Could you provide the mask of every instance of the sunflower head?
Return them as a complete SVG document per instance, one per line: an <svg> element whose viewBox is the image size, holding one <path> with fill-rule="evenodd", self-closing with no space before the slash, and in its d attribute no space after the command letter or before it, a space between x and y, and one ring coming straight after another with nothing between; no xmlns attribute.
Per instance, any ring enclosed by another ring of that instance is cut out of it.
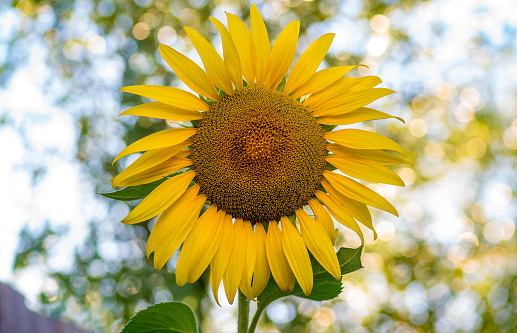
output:
<svg viewBox="0 0 517 333"><path fill-rule="evenodd" d="M217 301L218 289L222 279L228 300L232 303L238 287L250 299L256 298L264 289L271 274L281 290L291 292L297 281L307 296L311 293L313 279L309 253L338 280L342 275L333 245L337 235L333 220L353 230L363 239L360 223L375 232L368 205L397 215L393 205L356 179L403 186L402 180L386 166L405 163L404 159L389 152L405 153L393 140L371 132L346 128L329 132L330 125L347 125L363 121L394 117L364 106L394 91L376 87L381 81L376 77L344 77L354 66L338 66L317 71L335 36L328 33L315 40L300 56L288 74L294 60L300 24L296 21L288 24L271 47L265 25L256 7L251 4L251 32L236 15L227 14L228 28L215 18L210 19L221 35L223 58L206 39L190 28L184 28L201 58L204 69L179 52L165 45L160 45L160 53L176 74L195 94L172 87L152 86L129 86L121 90L157 100L128 109L123 114L192 122L193 127L168 129L150 135L126 147L115 160L133 153L145 151L136 161L111 180L114 186L136 186L165 178L122 222L138 223L160 215L151 233L147 248L148 257L154 250L154 265L160 269L183 242L176 269L176 283L195 282L209 265L211 284ZM209 207L201 214L203 206Z"/></svg>

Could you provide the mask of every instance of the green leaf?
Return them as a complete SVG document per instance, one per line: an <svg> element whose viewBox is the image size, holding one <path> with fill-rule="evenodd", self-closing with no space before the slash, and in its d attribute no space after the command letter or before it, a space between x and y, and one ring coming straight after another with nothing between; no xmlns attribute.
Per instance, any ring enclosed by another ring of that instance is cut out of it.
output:
<svg viewBox="0 0 517 333"><path fill-rule="evenodd" d="M160 303L149 307L135 314L125 326L120 333L154 333L173 332L190 333L197 332L196 324L196 320L193 312L187 304L180 302L167 302L165 303Z"/></svg>
<svg viewBox="0 0 517 333"><path fill-rule="evenodd" d="M286 84L286 78L287 78L285 75L279 84L276 89L278 91L283 92L284 89Z"/></svg>
<svg viewBox="0 0 517 333"><path fill-rule="evenodd" d="M328 162L326 164L326 170L329 171L333 171L338 169L333 165Z"/></svg>
<svg viewBox="0 0 517 333"><path fill-rule="evenodd" d="M321 124L320 125L322 128L325 134L326 133L332 131L333 129L337 127L337 125Z"/></svg>
<svg viewBox="0 0 517 333"><path fill-rule="evenodd" d="M209 105L212 105L215 101L212 100L204 97L205 96L199 95L198 95L200 99Z"/></svg>
<svg viewBox="0 0 517 333"><path fill-rule="evenodd" d="M320 301L333 299L341 293L342 289L341 281L338 281L329 273L310 255L314 281L312 291L309 296L305 296L300 286L296 283L292 293L282 292L279 288L271 275L267 286L258 298L259 305L266 306L276 299L283 297L292 295L312 300ZM341 268L341 274L344 275L355 271L363 267L360 260L362 247L354 249L346 248L341 248L337 253L338 260Z"/></svg>
<svg viewBox="0 0 517 333"><path fill-rule="evenodd" d="M134 200L141 199L145 197L152 192L155 188L169 178L167 177L150 183L141 185L128 187L118 191L107 193L98 193L111 199L123 201L129 201Z"/></svg>

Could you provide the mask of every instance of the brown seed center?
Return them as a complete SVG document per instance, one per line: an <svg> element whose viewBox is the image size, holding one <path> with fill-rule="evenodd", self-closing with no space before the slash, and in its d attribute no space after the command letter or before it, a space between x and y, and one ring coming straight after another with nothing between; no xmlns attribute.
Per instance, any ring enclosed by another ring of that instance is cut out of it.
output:
<svg viewBox="0 0 517 333"><path fill-rule="evenodd" d="M295 209L303 207L313 195L320 183L325 166L325 142L322 129L302 104L280 92L257 87L248 87L230 96L226 96L212 105L198 125L198 131L193 140L192 153L193 167L197 173L196 180L210 201L228 213L252 222L265 222L293 214Z"/></svg>

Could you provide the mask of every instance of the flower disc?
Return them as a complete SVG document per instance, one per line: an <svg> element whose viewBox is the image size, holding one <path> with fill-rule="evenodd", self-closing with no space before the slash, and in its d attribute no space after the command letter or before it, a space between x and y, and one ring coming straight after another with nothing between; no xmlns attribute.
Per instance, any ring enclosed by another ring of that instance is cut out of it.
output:
<svg viewBox="0 0 517 333"><path fill-rule="evenodd" d="M259 87L247 87L212 104L199 124L191 146L193 167L197 174L196 181L212 203L236 218L241 218L255 222L264 222L292 215L297 208L303 207L314 194L322 179L326 164L325 158L326 152L322 129L308 110L299 102L280 92Z"/></svg>

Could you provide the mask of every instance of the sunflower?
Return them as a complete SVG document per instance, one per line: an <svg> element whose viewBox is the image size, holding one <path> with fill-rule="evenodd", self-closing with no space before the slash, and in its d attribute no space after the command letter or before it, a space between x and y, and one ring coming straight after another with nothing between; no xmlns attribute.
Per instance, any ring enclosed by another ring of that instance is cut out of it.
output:
<svg viewBox="0 0 517 333"><path fill-rule="evenodd" d="M228 301L232 304L238 287L249 299L255 299L266 287L271 274L281 290L291 292L297 281L306 295L312 293L313 277L309 253L338 281L342 275L334 247L337 234L333 219L356 232L364 242L363 234L358 222L375 232L368 206L376 207L398 216L397 211L387 200L355 179L404 186L401 178L385 166L405 163L404 159L389 152L405 153L397 143L381 135L358 129L331 130L337 125L347 125L368 120L394 118L387 114L363 106L394 92L387 88L373 88L382 82L377 76L344 77L354 66L339 66L316 71L330 47L334 34L325 34L314 41L302 54L287 75L295 56L300 22L294 21L287 25L271 48L265 24L257 8L251 4L251 32L237 16L227 13L228 28L215 18L210 19L221 35L223 58L206 39L186 26L186 32L200 56L205 69L171 47L159 45L161 55L180 79L199 96L173 87L142 85L124 87L121 91L146 97L157 101L132 107L121 114L191 122L193 127L166 129L143 138L126 147L113 162L130 154L146 151L137 160L112 179L113 186L135 186L166 178L123 219L122 223L135 224L160 215L152 230L147 246L147 257L154 251L154 265L159 270L183 243L176 267L177 285L195 282L209 266L212 291L217 302L218 289L222 280Z"/></svg>

